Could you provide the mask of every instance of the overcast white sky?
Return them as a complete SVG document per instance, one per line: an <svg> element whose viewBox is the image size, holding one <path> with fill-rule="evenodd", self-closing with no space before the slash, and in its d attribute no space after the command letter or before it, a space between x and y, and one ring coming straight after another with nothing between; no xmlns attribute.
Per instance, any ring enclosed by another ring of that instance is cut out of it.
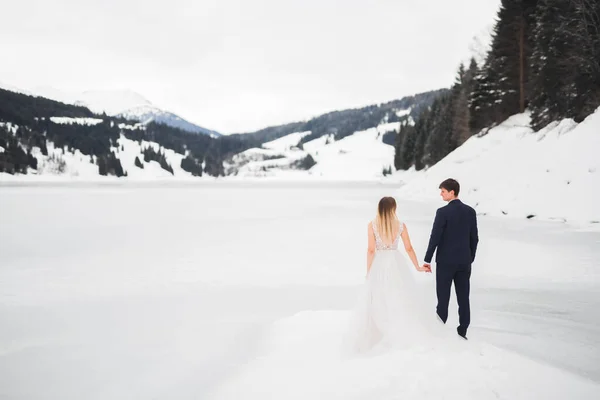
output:
<svg viewBox="0 0 600 400"><path fill-rule="evenodd" d="M92 89L131 89L143 95L155 104L203 126L226 133L250 131L271 125L305 119L332 110L378 103L423 91L450 86L459 62L468 57L471 40L493 23L500 0L369 0L297 0L171 0L167 1L103 0L0 0L0 46L2 54L0 65L0 82L26 89L47 85L65 91L82 91Z"/></svg>

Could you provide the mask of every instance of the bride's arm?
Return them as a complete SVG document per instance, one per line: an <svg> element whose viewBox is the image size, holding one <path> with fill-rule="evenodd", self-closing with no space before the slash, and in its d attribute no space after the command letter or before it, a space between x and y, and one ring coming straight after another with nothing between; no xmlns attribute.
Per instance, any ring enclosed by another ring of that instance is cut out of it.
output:
<svg viewBox="0 0 600 400"><path fill-rule="evenodd" d="M374 258L376 249L374 232L373 231L372 223L369 223L368 228L368 239L367 260L367 276L368 274L370 269Z"/></svg>
<svg viewBox="0 0 600 400"><path fill-rule="evenodd" d="M418 271L426 271L426 269L422 267L419 266L414 248L412 246L406 225L404 224L402 231L401 236L404 246L404 247L412 262L415 267Z"/></svg>

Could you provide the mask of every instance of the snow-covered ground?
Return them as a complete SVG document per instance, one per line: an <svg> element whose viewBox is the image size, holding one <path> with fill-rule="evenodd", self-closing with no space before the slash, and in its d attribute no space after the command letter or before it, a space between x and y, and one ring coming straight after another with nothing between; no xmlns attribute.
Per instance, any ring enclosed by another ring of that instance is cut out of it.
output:
<svg viewBox="0 0 600 400"><path fill-rule="evenodd" d="M71 125L73 124L86 125L96 125L103 122L103 120L98 118L81 118L61 117L50 117L51 121L57 124L67 124Z"/></svg>
<svg viewBox="0 0 600 400"><path fill-rule="evenodd" d="M236 171L236 177L266 177L280 179L319 179L361 181L365 180L369 181L380 180L383 176L383 170L389 167L393 170L394 148L382 142L383 133L394 130L398 131L400 122L380 124L376 127L354 133L336 142L333 135L326 135L305 143L301 149L297 147L300 140L311 132L296 132L265 144L260 148L253 148L234 156L226 167L227 171ZM308 155L312 156L317 164L308 171L300 171L291 166Z"/></svg>
<svg viewBox="0 0 600 400"><path fill-rule="evenodd" d="M297 399L454 399L532 399L595 399L600 395L600 234L542 221L480 216L481 243L472 278L473 320L469 342L417 343L408 350L354 357L339 353L348 318L364 275L366 227L381 196L395 193L397 186L374 183L197 182L115 182L108 183L2 184L0 194L0 398L55 399ZM398 215L406 222L419 257L423 256L437 202L410 202L399 197ZM416 275L423 289L434 296L432 275ZM451 341L456 318L453 311L447 329L439 328Z"/></svg>
<svg viewBox="0 0 600 400"><path fill-rule="evenodd" d="M27 175L12 175L5 173L0 173L0 182L24 183L29 182L67 182L74 181L93 182L109 182L117 180L133 181L140 180L146 181L171 179L182 180L199 179L181 168L181 162L185 155L178 153L171 149L167 149L154 142L144 141L138 142L121 135L117 141L119 145L111 149L120 161L124 171L127 173L127 177L100 176L98 166L92 156L83 154L76 148L73 153L67 149L56 148L52 142L47 142L48 156L44 156L38 147L34 147L32 153L38 160L38 169L29 171ZM142 150L152 147L155 151L164 153L167 161L173 170L173 175L161 167L157 161L144 162ZM102 122L102 119L57 117L52 120L57 123L74 124L96 124ZM140 124L131 125L119 124L120 129L138 129ZM140 169L135 163L136 156L144 167Z"/></svg>
<svg viewBox="0 0 600 400"><path fill-rule="evenodd" d="M274 140L263 144L262 148L283 151L289 150L297 146L300 140L311 133L309 130L304 132L296 132Z"/></svg>
<svg viewBox="0 0 600 400"><path fill-rule="evenodd" d="M513 116L481 137L472 137L459 148L425 172L412 175L398 193L401 198L420 199L437 197L439 183L450 176L461 182L461 197L475 207L478 212L490 215L514 217L524 219L530 216L537 219L546 219L596 225L600 226L600 209L597 205L600 197L600 157L597 153L600 148L600 109L579 124L569 119L551 124L535 134L529 127L529 114Z"/></svg>
<svg viewBox="0 0 600 400"><path fill-rule="evenodd" d="M327 145L322 143L317 139L317 143L309 142L303 147L313 155L318 164L309 171L314 175L338 179L361 180L370 180L382 177L383 169L389 167L393 169L394 147L381 142L384 133L394 130L398 131L401 123L386 123L374 128L359 132Z"/></svg>

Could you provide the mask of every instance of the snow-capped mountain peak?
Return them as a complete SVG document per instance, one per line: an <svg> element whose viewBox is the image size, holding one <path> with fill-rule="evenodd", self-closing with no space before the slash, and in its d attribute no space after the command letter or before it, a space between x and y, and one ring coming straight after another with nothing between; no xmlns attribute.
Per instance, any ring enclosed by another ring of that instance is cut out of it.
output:
<svg viewBox="0 0 600 400"><path fill-rule="evenodd" d="M205 134L214 137L222 136L219 132L196 125L171 112L167 111L156 106L142 95L132 90L127 89L115 90L90 90L82 92L71 92L48 86L38 86L31 90L23 90L0 82L0 87L16 92L33 96L39 96L69 104L86 107L96 114L101 114L105 113L109 116L120 116L127 119L140 121L144 124L155 122L161 123L193 133Z"/></svg>
<svg viewBox="0 0 600 400"><path fill-rule="evenodd" d="M75 104L85 106L94 112L100 114L104 112L108 115L114 116L120 114L126 110L137 107L144 106L152 106L151 102L138 93L130 90L91 90L80 93L73 102Z"/></svg>
<svg viewBox="0 0 600 400"><path fill-rule="evenodd" d="M194 124L172 113L156 107L150 104L133 107L116 115L131 120L137 120L144 124L155 122L161 123L184 130L189 132L205 134L214 137L221 136L218 132L210 130Z"/></svg>

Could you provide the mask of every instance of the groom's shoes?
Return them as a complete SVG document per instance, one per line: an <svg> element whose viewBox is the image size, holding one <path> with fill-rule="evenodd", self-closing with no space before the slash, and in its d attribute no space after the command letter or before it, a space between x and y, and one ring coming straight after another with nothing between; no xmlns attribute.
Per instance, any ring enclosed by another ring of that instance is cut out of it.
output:
<svg viewBox="0 0 600 400"><path fill-rule="evenodd" d="M460 332L462 331L458 328L457 327L457 332L459 336L465 340L468 340L466 336L466 332Z"/></svg>

